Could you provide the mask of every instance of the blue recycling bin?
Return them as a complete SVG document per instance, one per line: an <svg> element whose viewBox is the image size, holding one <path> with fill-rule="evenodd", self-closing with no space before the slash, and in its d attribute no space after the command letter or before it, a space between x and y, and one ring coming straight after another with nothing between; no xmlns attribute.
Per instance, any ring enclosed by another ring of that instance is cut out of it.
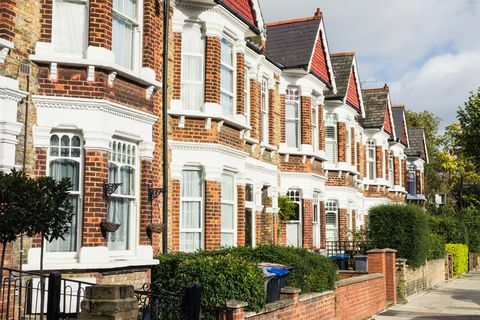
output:
<svg viewBox="0 0 480 320"><path fill-rule="evenodd" d="M266 303L274 302L280 300L280 292L282 288L286 286L287 279L293 268L281 265L276 264L262 263L257 266L262 269L265 276L266 288Z"/></svg>
<svg viewBox="0 0 480 320"><path fill-rule="evenodd" d="M350 258L350 255L346 254L339 254L330 256L329 255L329 259L334 263L337 265L339 270L348 270L348 262Z"/></svg>

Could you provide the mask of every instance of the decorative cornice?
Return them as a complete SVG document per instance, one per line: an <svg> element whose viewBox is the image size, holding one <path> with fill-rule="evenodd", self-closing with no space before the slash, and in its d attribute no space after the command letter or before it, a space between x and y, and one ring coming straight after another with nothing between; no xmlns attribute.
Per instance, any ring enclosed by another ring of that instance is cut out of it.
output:
<svg viewBox="0 0 480 320"><path fill-rule="evenodd" d="M223 145L208 143L198 143L184 142L180 142L169 140L169 146L172 151L183 151L200 152L219 153L235 157L241 159L247 159L248 153L231 148Z"/></svg>
<svg viewBox="0 0 480 320"><path fill-rule="evenodd" d="M60 97L33 95L32 99L37 108L68 109L74 109L94 111L96 110L117 116L141 122L152 125L157 121L158 117L145 112L141 111L102 99L90 99L82 98Z"/></svg>

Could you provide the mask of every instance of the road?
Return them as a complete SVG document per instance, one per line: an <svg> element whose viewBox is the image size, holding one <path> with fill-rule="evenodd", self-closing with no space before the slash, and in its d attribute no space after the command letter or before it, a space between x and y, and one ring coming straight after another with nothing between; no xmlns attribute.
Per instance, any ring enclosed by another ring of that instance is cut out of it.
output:
<svg viewBox="0 0 480 320"><path fill-rule="evenodd" d="M480 320L480 271L476 271L467 275L463 278L453 280L443 285L436 289L414 298L406 304L396 306L379 315L372 318L376 320L405 320L409 319L424 320L436 319L443 320L472 320L476 319Z"/></svg>

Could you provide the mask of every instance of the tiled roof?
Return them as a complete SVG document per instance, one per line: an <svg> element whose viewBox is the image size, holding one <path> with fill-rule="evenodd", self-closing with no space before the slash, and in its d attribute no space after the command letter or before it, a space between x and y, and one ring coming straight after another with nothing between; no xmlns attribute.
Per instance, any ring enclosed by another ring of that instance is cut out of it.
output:
<svg viewBox="0 0 480 320"><path fill-rule="evenodd" d="M400 105L392 107L392 113L395 127L395 131L397 139L398 140L406 146L407 146L408 142L407 132L406 134L405 129L406 124L404 120L405 120L405 108L403 105Z"/></svg>
<svg viewBox="0 0 480 320"><path fill-rule="evenodd" d="M321 21L317 16L313 18L303 19L287 21L279 23L267 24L267 31L266 54L270 60L271 59L285 68L291 68L304 67L306 70L310 62L315 45L315 42Z"/></svg>
<svg viewBox="0 0 480 320"><path fill-rule="evenodd" d="M326 95L326 99L344 99L347 93L348 86L350 75L352 70L353 58L353 54L345 54L331 54L330 57L335 78L337 93L333 95L333 91L331 89Z"/></svg>
<svg viewBox="0 0 480 320"><path fill-rule="evenodd" d="M383 126L385 118L385 114L388 110L388 93L389 95L388 86L383 88L373 89L366 89L362 90L363 99L365 107L366 116L363 120L363 124L365 128L380 128Z"/></svg>
<svg viewBox="0 0 480 320"><path fill-rule="evenodd" d="M408 128L409 136L410 147L409 148L405 150L405 154L409 156L416 156L420 157L425 160L427 160L427 157L425 148L424 133L424 129L422 128Z"/></svg>
<svg viewBox="0 0 480 320"><path fill-rule="evenodd" d="M215 0L219 3L225 7L229 10L232 11L247 24L257 30L258 26L257 19L255 10L253 9L253 5L252 0Z"/></svg>

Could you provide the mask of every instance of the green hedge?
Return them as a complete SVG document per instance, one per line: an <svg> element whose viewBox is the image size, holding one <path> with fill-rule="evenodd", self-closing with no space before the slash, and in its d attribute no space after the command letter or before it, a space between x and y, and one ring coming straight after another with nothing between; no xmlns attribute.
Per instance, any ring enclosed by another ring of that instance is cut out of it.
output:
<svg viewBox="0 0 480 320"><path fill-rule="evenodd" d="M424 209L416 205L387 204L389 205L381 205L371 208L369 212L367 238L374 243L376 247L396 249L399 257L407 259L409 265L416 267L423 265L426 261L429 249L430 235L428 215Z"/></svg>
<svg viewBox="0 0 480 320"><path fill-rule="evenodd" d="M214 319L217 306L231 299L248 301L250 310L259 310L265 305L265 296L264 279L260 269L255 266L260 262L268 262L277 263L293 267L293 271L287 279L287 285L302 289L302 293L311 292L322 292L328 290L332 290L337 279L336 268L327 258L319 254L300 248L273 246L261 246L253 249L245 247L224 249L215 251L201 251L189 254L181 253L175 253L158 256L160 264L152 269L152 278L154 283L165 290L180 293L187 284L194 281L201 283L204 288L202 296L202 312L206 319Z"/></svg>
<svg viewBox="0 0 480 320"><path fill-rule="evenodd" d="M436 234L432 233L430 235L430 245L427 258L429 260L441 259L445 257L445 240L440 236Z"/></svg>
<svg viewBox="0 0 480 320"><path fill-rule="evenodd" d="M464 244L452 244L450 243L445 246L445 251L452 254L453 256L453 264L454 274L455 276L459 276L463 274L468 271L468 247Z"/></svg>

